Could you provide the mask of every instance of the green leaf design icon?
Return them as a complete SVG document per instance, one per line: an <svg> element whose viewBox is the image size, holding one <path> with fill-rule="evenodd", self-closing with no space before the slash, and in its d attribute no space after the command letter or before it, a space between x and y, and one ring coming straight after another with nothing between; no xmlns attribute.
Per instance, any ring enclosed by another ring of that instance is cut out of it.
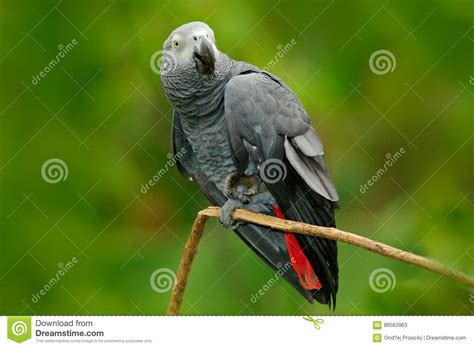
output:
<svg viewBox="0 0 474 348"><path fill-rule="evenodd" d="M321 326L324 322L324 320L320 318L315 319L310 316L306 316L302 318L307 321L312 322L315 329L320 330Z"/></svg>

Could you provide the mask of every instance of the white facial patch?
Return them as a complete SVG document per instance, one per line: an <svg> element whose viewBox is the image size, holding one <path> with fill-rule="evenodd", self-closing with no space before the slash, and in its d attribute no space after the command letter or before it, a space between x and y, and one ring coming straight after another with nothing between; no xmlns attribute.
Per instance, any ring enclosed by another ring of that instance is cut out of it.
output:
<svg viewBox="0 0 474 348"><path fill-rule="evenodd" d="M205 30L198 30L200 31L195 31L193 34L193 36L201 37L202 36L207 38L211 44L215 53L217 53L217 48L214 43L213 40L212 35L211 35Z"/></svg>
<svg viewBox="0 0 474 348"><path fill-rule="evenodd" d="M200 37L201 36L205 36L207 35L208 37L208 34L206 30L202 30L198 31L195 31L193 35Z"/></svg>

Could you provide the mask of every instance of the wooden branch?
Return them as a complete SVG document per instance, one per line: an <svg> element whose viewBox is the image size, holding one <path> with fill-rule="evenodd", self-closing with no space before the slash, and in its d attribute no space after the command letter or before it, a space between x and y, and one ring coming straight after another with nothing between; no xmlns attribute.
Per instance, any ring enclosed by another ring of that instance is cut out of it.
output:
<svg viewBox="0 0 474 348"><path fill-rule="evenodd" d="M192 230L185 247L182 259L179 268L177 276L177 281L173 289L171 298L167 312L168 315L179 315L179 313L184 293L191 268L193 260L197 252L198 245L203 234L206 221L211 215L206 213L209 208L199 212L193 224ZM218 208L220 212L220 208Z"/></svg>
<svg viewBox="0 0 474 348"><path fill-rule="evenodd" d="M243 209L237 209L232 216L234 220L247 222L269 227L283 231L327 238L360 247L383 256L389 257L433 272L450 278L469 287L474 288L474 278L463 273L452 269L436 261L381 243L372 240L352 233L329 227L316 226L304 223L287 220L283 220L272 216L256 213ZM185 247L184 254L180 264L177 277L177 281L172 293L167 313L169 315L179 315L180 308L191 267L199 242L204 230L205 223L209 217L220 217L220 207L209 207L199 212L195 221L190 235Z"/></svg>

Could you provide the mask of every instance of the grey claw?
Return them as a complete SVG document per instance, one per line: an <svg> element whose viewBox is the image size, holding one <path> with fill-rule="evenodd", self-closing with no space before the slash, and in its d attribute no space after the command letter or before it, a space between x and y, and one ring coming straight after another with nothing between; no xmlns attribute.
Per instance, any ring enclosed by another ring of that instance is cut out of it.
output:
<svg viewBox="0 0 474 348"><path fill-rule="evenodd" d="M241 175L237 172L232 172L234 173L229 174L226 178L224 186L224 193L226 197L230 199L234 198L236 192L234 191L236 190L235 185Z"/></svg>
<svg viewBox="0 0 474 348"><path fill-rule="evenodd" d="M224 227L232 229L236 229L244 224L244 222L238 221L233 220L232 215L233 212L238 208L243 208L244 206L241 202L233 199L229 199L221 208L220 218L220 222L224 225Z"/></svg>

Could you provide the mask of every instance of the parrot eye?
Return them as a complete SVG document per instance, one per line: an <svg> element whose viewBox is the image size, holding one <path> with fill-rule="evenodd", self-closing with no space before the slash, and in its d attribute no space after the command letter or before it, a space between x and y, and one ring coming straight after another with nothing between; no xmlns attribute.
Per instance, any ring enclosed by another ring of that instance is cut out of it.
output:
<svg viewBox="0 0 474 348"><path fill-rule="evenodd" d="M178 41L174 41L173 44L174 47L177 48L179 47L179 45Z"/></svg>

